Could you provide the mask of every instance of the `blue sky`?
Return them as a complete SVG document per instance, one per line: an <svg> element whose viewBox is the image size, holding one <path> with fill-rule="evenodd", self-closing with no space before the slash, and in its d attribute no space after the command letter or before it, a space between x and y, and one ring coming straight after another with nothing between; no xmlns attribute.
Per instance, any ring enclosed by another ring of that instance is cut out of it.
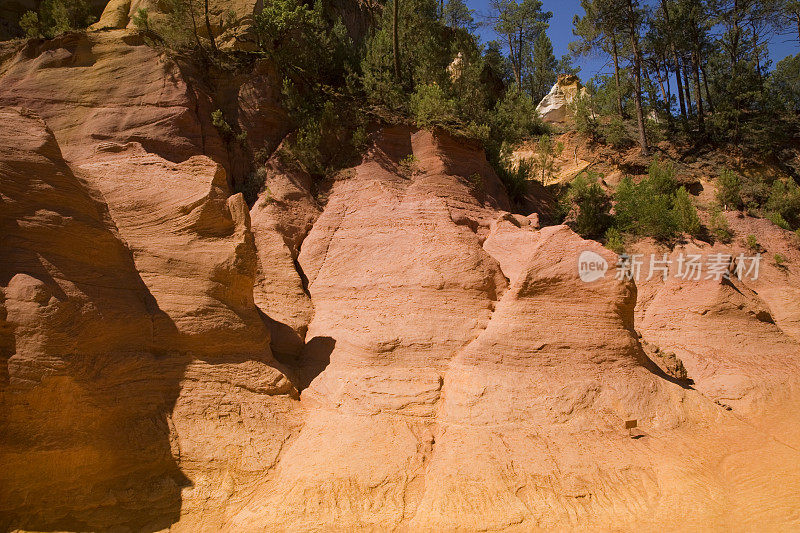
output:
<svg viewBox="0 0 800 533"><path fill-rule="evenodd" d="M568 43L575 39L572 33L572 21L575 14L583 14L579 0L543 0L544 10L553 12L548 35L553 43L555 56L559 58L564 54L568 53ZM770 45L770 53L773 64L790 54L797 54L800 50L796 38L793 42L787 36L775 36ZM574 63L582 68L580 75L582 79L586 80L598 72L607 73L611 72L611 66L605 57L590 58L578 58ZM476 10L476 20L483 20L481 16L490 14L489 0L466 0L467 5L472 9ZM496 38L491 29L483 27L478 30L484 42Z"/></svg>

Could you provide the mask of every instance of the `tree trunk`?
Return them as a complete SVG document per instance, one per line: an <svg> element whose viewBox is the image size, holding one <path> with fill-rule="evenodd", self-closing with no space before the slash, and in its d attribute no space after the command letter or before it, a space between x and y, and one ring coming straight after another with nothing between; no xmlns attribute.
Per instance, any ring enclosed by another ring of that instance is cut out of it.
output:
<svg viewBox="0 0 800 533"><path fill-rule="evenodd" d="M800 43L800 11L796 12L795 11L796 27L797 25L798 40Z"/></svg>
<svg viewBox="0 0 800 533"><path fill-rule="evenodd" d="M665 105L665 110L671 117L671 113L669 109L669 98L666 91L664 83L664 79L662 76L658 59L656 59L655 64L656 75L660 86L660 88Z"/></svg>
<svg viewBox="0 0 800 533"><path fill-rule="evenodd" d="M618 48L618 44L615 36L612 35L613 57L616 90L617 106L620 117L624 117L624 111L622 101L619 67Z"/></svg>
<svg viewBox="0 0 800 533"><path fill-rule="evenodd" d="M739 54L738 52L740 36L739 17L738 0L734 0L733 9L733 22L730 53L732 66L738 66Z"/></svg>
<svg viewBox="0 0 800 533"><path fill-rule="evenodd" d="M649 150L645 129L642 101L642 84L641 65L642 61L640 53L636 25L636 16L633 4L633 0L628 0L629 29L632 49L634 57L635 104L639 137L639 142L642 155L649 155Z"/></svg>
<svg viewBox="0 0 800 533"><path fill-rule="evenodd" d="M677 91L681 114L684 120L688 119L684 95L683 85L681 77L681 69L679 60L676 52L673 45L673 58L675 66L675 73L677 84Z"/></svg>
<svg viewBox="0 0 800 533"><path fill-rule="evenodd" d="M189 0L189 10L190 16L192 23L193 32L197 46L203 56L207 58L205 49L200 41L195 12L194 0Z"/></svg>
<svg viewBox="0 0 800 533"><path fill-rule="evenodd" d="M687 107L687 111L690 117L693 113L694 115L694 110L692 106L691 90L691 86L689 81L688 72L688 67L685 65L682 66L682 71L684 79L684 86L686 103Z"/></svg>
<svg viewBox="0 0 800 533"><path fill-rule="evenodd" d="M694 86L696 106L697 108L697 117L698 129L701 135L705 134L704 114L700 83L699 60L699 54L696 49L692 51L692 66Z"/></svg>
<svg viewBox="0 0 800 533"><path fill-rule="evenodd" d="M683 86L680 74L680 65L675 44L670 35L670 48L675 66L675 70L677 83L677 90L679 103L681 114L684 120L687 120L687 115L683 92ZM662 9L664 14L664 18L668 28L671 28L667 0L661 0Z"/></svg>
<svg viewBox="0 0 800 533"><path fill-rule="evenodd" d="M205 22L211 46L213 52L217 53L217 48L214 35L210 21L209 14L209 7L208 0L204 0L204 10Z"/></svg>
<svg viewBox="0 0 800 533"><path fill-rule="evenodd" d="M705 88L707 100L710 114L714 114L714 107L709 88L708 79L705 69L701 64L701 71Z"/></svg>
<svg viewBox="0 0 800 533"><path fill-rule="evenodd" d="M759 45L758 40L755 24L752 26L753 34L752 43L755 56L756 64L756 69L759 81L759 90L762 97L764 93L764 82L761 69Z"/></svg>
<svg viewBox="0 0 800 533"><path fill-rule="evenodd" d="M521 67L517 61L512 38L510 34L508 37L509 48L509 52L511 57L512 68L515 78L518 89L522 90L521 71Z"/></svg>
<svg viewBox="0 0 800 533"><path fill-rule="evenodd" d="M401 83L401 78L400 60L399 51L399 32L398 28L399 10L399 0L393 0L393 19L392 23L393 47L394 74L396 82Z"/></svg>

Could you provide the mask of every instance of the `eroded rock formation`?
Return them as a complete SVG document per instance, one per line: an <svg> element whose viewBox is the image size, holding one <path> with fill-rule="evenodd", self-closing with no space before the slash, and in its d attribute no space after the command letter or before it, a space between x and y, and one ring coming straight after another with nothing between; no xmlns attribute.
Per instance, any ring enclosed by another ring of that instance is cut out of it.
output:
<svg viewBox="0 0 800 533"><path fill-rule="evenodd" d="M577 97L586 95L586 90L581 84L577 76L571 75L559 76L559 78L550 91L541 101L537 106L536 110L544 122L549 123L562 123L568 120L572 114L570 107Z"/></svg>
<svg viewBox="0 0 800 533"><path fill-rule="evenodd" d="M797 528L800 481L797 368L800 363L797 252L787 237L767 227L743 229L787 256L789 267L767 266L757 282L623 281L610 275L591 284L580 281L577 265L581 252L592 251L613 265L615 254L561 226L540 228L536 216L511 215L508 198L479 146L443 133L375 125L362 161L322 186L275 155L265 163L263 190L251 208L232 188L236 163L208 119L218 104L235 110L239 128L274 149L283 134L266 64L226 89L224 102L187 69L159 55L122 30L27 43L0 65L0 509L0 526L33 530L138 530L233 531L402 529L415 531L564 529ZM681 359L693 385L665 373L642 347L640 337ZM635 439L625 426L636 419Z"/></svg>

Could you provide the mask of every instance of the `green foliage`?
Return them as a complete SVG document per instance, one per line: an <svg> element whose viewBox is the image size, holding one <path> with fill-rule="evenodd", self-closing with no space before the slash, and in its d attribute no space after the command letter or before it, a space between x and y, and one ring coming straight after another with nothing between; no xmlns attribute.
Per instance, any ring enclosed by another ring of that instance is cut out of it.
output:
<svg viewBox="0 0 800 533"><path fill-rule="evenodd" d="M612 222L611 212L611 200L599 183L599 174L589 171L581 174L571 182L568 198L577 209L577 213L572 224L574 230L583 237L599 237L605 234Z"/></svg>
<svg viewBox="0 0 800 533"><path fill-rule="evenodd" d="M615 194L617 226L620 230L642 236L649 236L659 240L668 240L674 237L679 230L673 209L674 195L661 192L657 189L654 182L648 178L642 180L639 184L635 184L630 177L626 177L620 183Z"/></svg>
<svg viewBox="0 0 800 533"><path fill-rule="evenodd" d="M85 0L42 0L37 12L31 11L26 12L20 19L19 24L26 36L30 38L39 37L53 38L68 31L83 29L94 22L89 3Z"/></svg>
<svg viewBox="0 0 800 533"><path fill-rule="evenodd" d="M748 234L745 240L745 245L750 253L754 254L761 252L761 246L758 242L756 236L752 234Z"/></svg>
<svg viewBox="0 0 800 533"><path fill-rule="evenodd" d="M624 253L625 249L624 244L624 240L622 234L615 227L610 227L606 232L605 237L606 247L618 254Z"/></svg>
<svg viewBox="0 0 800 533"><path fill-rule="evenodd" d="M468 177L469 188L470 192L481 202L485 201L486 193L485 182L480 173L474 173Z"/></svg>
<svg viewBox="0 0 800 533"><path fill-rule="evenodd" d="M776 180L771 187L770 194L765 205L766 210L770 213L779 215L786 225L781 227L795 228L800 226L800 187L792 180Z"/></svg>
<svg viewBox="0 0 800 533"><path fill-rule="evenodd" d="M275 61L282 76L290 79L302 90L312 91L317 85L343 81L345 74L355 66L354 48L341 21L337 20L331 25L326 21L321 1L317 1L312 5L308 5L298 0L271 0L260 13L254 16L253 30L259 49Z"/></svg>
<svg viewBox="0 0 800 533"><path fill-rule="evenodd" d="M739 209L741 206L741 185L739 177L737 174L725 168L721 173L717 181L717 187L716 198L718 203L725 209Z"/></svg>
<svg viewBox="0 0 800 533"><path fill-rule="evenodd" d="M196 51L205 51L197 49L204 40L201 36L199 30L203 9L202 0L162 0L161 5L166 16L152 21L148 20L151 31L156 35L159 42L169 50L181 52Z"/></svg>
<svg viewBox="0 0 800 533"><path fill-rule="evenodd" d="M290 151L305 170L312 174L320 175L325 173L325 162L321 151L322 139L322 127L319 120L315 119L310 119L298 129L294 141L290 143Z"/></svg>
<svg viewBox="0 0 800 533"><path fill-rule="evenodd" d="M661 163L656 157L648 169L648 177L637 184L629 177L625 177L618 186L615 195L616 226L619 230L641 236L649 236L659 240L668 240L674 238L678 232L685 232L694 235L699 233L699 222L696 211L686 190L678 187L674 168L671 162Z"/></svg>
<svg viewBox="0 0 800 533"><path fill-rule="evenodd" d="M523 200L528 188L528 182L534 172L533 166L533 161L529 159L524 159L519 161L515 165L510 159L510 151L505 146L501 151L499 160L495 167L498 176L505 187L512 202L519 203Z"/></svg>
<svg viewBox="0 0 800 533"><path fill-rule="evenodd" d="M266 169L263 167L259 167L248 175L245 179L240 191L243 195L248 205L253 205L261 194L264 192L268 193L264 197L265 201L267 202L271 201L271 193L266 185Z"/></svg>
<svg viewBox="0 0 800 533"><path fill-rule="evenodd" d="M508 43L509 51L509 58L517 85L522 85L531 73L532 63L529 59L537 41L548 26L552 13L542 11L542 0L492 0L491 5L497 15L492 27L498 35L502 37L502 42ZM555 68L554 63L551 70ZM547 55L544 50L543 55Z"/></svg>
<svg viewBox="0 0 800 533"><path fill-rule="evenodd" d="M28 11L22 15L19 22L20 27L27 38L36 38L42 35L42 31L40 25L38 13L32 11Z"/></svg>
<svg viewBox="0 0 800 533"><path fill-rule="evenodd" d="M673 204L673 216L677 225L678 231L695 237L699 236L701 229L701 223L696 209L692 201L691 196L684 187L680 187L676 192Z"/></svg>
<svg viewBox="0 0 800 533"><path fill-rule="evenodd" d="M791 228L790 224L786 221L780 213L773 212L767 214L766 218L772 222L777 226L783 229L790 230Z"/></svg>
<svg viewBox="0 0 800 533"><path fill-rule="evenodd" d="M768 83L768 90L771 97L770 101L782 109L788 111L800 111L800 54L793 56L789 56L778 62L774 72L770 75Z"/></svg>
<svg viewBox="0 0 800 533"><path fill-rule="evenodd" d="M419 85L411 96L410 103L411 110L418 126L422 128L429 128L438 125L445 125L454 121L456 113L456 103L451 99L447 98L444 92L438 84L433 83L428 85Z"/></svg>
<svg viewBox="0 0 800 533"><path fill-rule="evenodd" d="M622 119L618 117L614 117L603 129L603 135L605 142L615 148L620 149L631 146L633 142L628 134L628 132Z"/></svg>
<svg viewBox="0 0 800 533"><path fill-rule="evenodd" d="M594 139L599 137L600 132L599 127L599 123L592 109L591 99L588 95L577 95L572 104L572 109L575 120L576 130Z"/></svg>
<svg viewBox="0 0 800 533"><path fill-rule="evenodd" d="M355 150L359 153L363 152L367 147L369 142L369 138L365 126L358 126L354 131L352 137L352 144Z"/></svg>
<svg viewBox="0 0 800 533"><path fill-rule="evenodd" d="M648 179L654 190L659 193L667 195L673 194L679 187L676 177L676 173L672 161L661 162L657 156L648 167Z"/></svg>
<svg viewBox="0 0 800 533"><path fill-rule="evenodd" d="M496 106L491 122L491 133L493 139L512 144L516 144L537 134L545 133L545 128L536 111L536 106L529 95L512 87L505 95L503 99Z"/></svg>
<svg viewBox="0 0 800 533"><path fill-rule="evenodd" d="M410 154L400 160L398 167L398 171L400 175L406 178L410 178L415 175L418 170L418 160L415 155Z"/></svg>
<svg viewBox="0 0 800 533"><path fill-rule="evenodd" d="M559 166L557 161L565 148L562 142L554 142L550 134L541 135L537 143L536 152L533 160L535 170L541 184L547 186L552 179Z"/></svg>
<svg viewBox="0 0 800 533"><path fill-rule="evenodd" d="M450 80L447 68L455 56L453 52L454 34L440 23L437 0L404 0L399 3L400 16L398 22L400 71L400 79L396 79L394 71L394 58L392 40L392 26L393 6L391 2L385 5L377 28L367 40L365 57L361 63L363 85L366 95L372 102L384 104L395 110L403 110L406 103L406 93L412 91L418 85L436 83L442 87L449 87Z"/></svg>
<svg viewBox="0 0 800 533"><path fill-rule="evenodd" d="M774 261L776 265L780 268L785 268L785 263L787 262L787 258L783 255L779 253L775 253L777 254L774 254Z"/></svg>
<svg viewBox="0 0 800 533"><path fill-rule="evenodd" d="M619 117L617 106L617 92L615 80L612 75L597 75L587 81L586 86L587 90L592 96L595 112L602 116ZM633 98L634 88L633 83L627 71L623 69L621 72L621 84L620 91L624 109L627 115L633 115Z"/></svg>
<svg viewBox="0 0 800 533"><path fill-rule="evenodd" d="M728 222L720 208L714 208L711 213L709 228L715 239L716 240L723 243L730 243L733 237L733 233Z"/></svg>
<svg viewBox="0 0 800 533"><path fill-rule="evenodd" d="M141 31L146 32L150 31L149 14L148 10L145 8L139 8L133 16L132 21L137 30Z"/></svg>
<svg viewBox="0 0 800 533"><path fill-rule="evenodd" d="M233 129L225 119L223 113L219 108L211 113L212 124L223 138L228 141L232 139L234 135Z"/></svg>
<svg viewBox="0 0 800 533"><path fill-rule="evenodd" d="M741 205L748 211L757 211L765 205L770 195L771 187L763 177L759 174L752 174L750 175L743 175L739 177L739 191L738 193ZM734 183L733 191L729 193L733 197L736 188Z"/></svg>
<svg viewBox="0 0 800 533"><path fill-rule="evenodd" d="M533 46L533 55L527 60L528 64L526 78L529 91L534 102L539 102L550 90L557 80L556 73L558 62L554 56L552 42L544 31L541 31Z"/></svg>
<svg viewBox="0 0 800 533"><path fill-rule="evenodd" d="M581 67L574 66L573 61L573 56L569 54L564 54L558 62L555 68L556 74L557 76L564 75L573 75L577 76L581 70Z"/></svg>
<svg viewBox="0 0 800 533"><path fill-rule="evenodd" d="M448 0L444 7L442 15L445 24L454 29L459 29L473 31L477 28L474 18L475 10L469 8L463 0Z"/></svg>

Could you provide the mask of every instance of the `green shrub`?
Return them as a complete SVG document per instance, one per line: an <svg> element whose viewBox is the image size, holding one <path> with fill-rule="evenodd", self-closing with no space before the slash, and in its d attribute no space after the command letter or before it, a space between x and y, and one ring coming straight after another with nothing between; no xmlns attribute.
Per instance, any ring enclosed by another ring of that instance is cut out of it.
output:
<svg viewBox="0 0 800 533"><path fill-rule="evenodd" d="M220 109L215 109L211 114L212 125L217 129L221 136L225 137L229 137L233 134L232 129L225 119L223 113Z"/></svg>
<svg viewBox="0 0 800 533"><path fill-rule="evenodd" d="M325 159L321 151L322 137L322 127L317 119L311 119L298 129L295 139L289 146L291 153L306 171L314 175L321 175L325 173Z"/></svg>
<svg viewBox="0 0 800 533"><path fill-rule="evenodd" d="M757 239L755 235L751 234L748 234L745 240L745 246L747 247L748 251L754 254L760 252L762 248Z"/></svg>
<svg viewBox="0 0 800 533"><path fill-rule="evenodd" d="M599 137L599 124L592 110L591 105L590 97L583 95L578 95L574 100L572 106L573 114L575 118L575 124L577 131L594 139Z"/></svg>
<svg viewBox="0 0 800 533"><path fill-rule="evenodd" d="M778 214L785 222L788 227L795 227L800 226L800 187L792 180L776 180L772 186L769 197L766 203L766 208L768 212Z"/></svg>
<svg viewBox="0 0 800 533"><path fill-rule="evenodd" d="M730 243L733 237L733 233L722 211L717 207L712 210L710 222L710 229L716 240L723 243Z"/></svg>
<svg viewBox="0 0 800 533"><path fill-rule="evenodd" d="M744 175L740 177L740 189L738 195L744 208L750 211L754 211L759 209L765 205L770 195L770 186L759 173L754 175Z"/></svg>
<svg viewBox="0 0 800 533"><path fill-rule="evenodd" d="M791 229L790 225L783 217L780 213L773 212L767 214L766 218L779 227L783 229L789 230Z"/></svg>
<svg viewBox="0 0 800 533"><path fill-rule="evenodd" d="M776 265L780 268L784 268L786 263L787 259L786 257L779 253L774 254L774 261Z"/></svg>
<svg viewBox="0 0 800 533"><path fill-rule="evenodd" d="M535 165L536 173L540 180L541 184L546 186L552 179L559 166L557 161L564 149L563 142L558 142L554 143L550 135L545 134L540 137L537 145L536 154L533 160Z"/></svg>
<svg viewBox="0 0 800 533"><path fill-rule="evenodd" d="M473 196L481 202L485 201L486 195L485 183L483 177L478 173L473 173L468 179L469 189Z"/></svg>
<svg viewBox="0 0 800 533"><path fill-rule="evenodd" d="M415 155L410 154L400 160L398 167L398 171L400 175L406 178L410 178L415 175L418 169L418 160Z"/></svg>
<svg viewBox="0 0 800 533"><path fill-rule="evenodd" d="M446 125L454 122L456 115L456 106L453 100L447 98L444 92L438 84L434 83L425 85L419 85L411 96L410 101L411 111L419 128L429 128L438 125Z"/></svg>
<svg viewBox="0 0 800 533"><path fill-rule="evenodd" d="M252 30L260 50L274 61L282 78L288 77L311 92L315 85L342 81L343 74L355 67L354 47L343 24L338 19L332 24L327 22L321 1L306 3L299 0L272 0L264 3L263 9L255 15Z"/></svg>
<svg viewBox="0 0 800 533"><path fill-rule="evenodd" d="M676 192L679 186L676 176L676 172L672 161L661 162L656 156L648 167L648 179L652 187L656 192L667 195L670 195Z"/></svg>
<svg viewBox="0 0 800 533"><path fill-rule="evenodd" d="M352 144L354 148L358 153L362 153L368 145L369 140L368 135L364 126L358 126L354 131L352 137Z"/></svg>
<svg viewBox="0 0 800 533"><path fill-rule="evenodd" d="M534 165L531 159L525 159L519 160L515 165L511 160L510 155L510 151L507 146L504 146L500 155L499 161L495 166L498 176L505 187L512 202L519 203L523 200L528 188L528 182L534 172Z"/></svg>
<svg viewBox="0 0 800 533"><path fill-rule="evenodd" d="M42 36L42 32L40 25L38 13L32 11L28 11L20 17L19 25L27 38L36 38Z"/></svg>
<svg viewBox="0 0 800 533"><path fill-rule="evenodd" d="M494 139L498 139L511 144L516 144L537 134L546 133L545 128L536 110L536 106L528 94L512 87L497 105L492 118L492 135Z"/></svg>
<svg viewBox="0 0 800 533"><path fill-rule="evenodd" d="M52 38L71 30L83 29L94 22L94 17L92 17L89 3L85 0L42 0L37 12L31 11L26 12L20 19L19 24L22 29L29 38L41 37Z"/></svg>
<svg viewBox="0 0 800 533"><path fill-rule="evenodd" d="M615 193L615 206L617 226L619 230L642 236L649 236L659 240L668 240L674 237L678 231L678 226L673 208L675 195L661 192L659 181L646 178L636 185L630 177L626 177L620 183Z"/></svg>
<svg viewBox="0 0 800 533"><path fill-rule="evenodd" d="M741 206L741 185L739 177L737 174L725 168L721 173L717 181L717 185L716 198L718 203L725 209L739 209Z"/></svg>
<svg viewBox="0 0 800 533"><path fill-rule="evenodd" d="M770 100L775 102L782 108L788 111L796 111L800 110L800 54L793 56L790 55L778 62L775 69L769 78L768 85L768 89L771 97Z"/></svg>
<svg viewBox="0 0 800 533"><path fill-rule="evenodd" d="M139 8L136 12L131 19L133 23L137 30L144 32L150 31L149 14L147 8Z"/></svg>
<svg viewBox="0 0 800 533"><path fill-rule="evenodd" d="M615 148L620 149L630 146L632 143L624 123L620 117L614 117L608 125L603 130L603 135L605 142Z"/></svg>
<svg viewBox="0 0 800 533"><path fill-rule="evenodd" d="M605 237L606 243L606 247L618 254L624 253L624 242L622 234L615 228L611 226L606 232Z"/></svg>
<svg viewBox="0 0 800 533"><path fill-rule="evenodd" d="M598 237L603 236L611 225L612 219L610 212L612 202L599 183L599 174L592 172L584 172L572 181L570 185L569 198L577 208L577 212L572 228L580 235L584 237Z"/></svg>
<svg viewBox="0 0 800 533"><path fill-rule="evenodd" d="M653 145L655 145L663 141L668 137L665 124L657 120L650 119L646 119L645 124L646 135L649 142Z"/></svg>
<svg viewBox="0 0 800 533"><path fill-rule="evenodd" d="M266 185L266 179L267 173L265 167L259 167L248 175L241 186L239 191L236 191L242 193L248 205L254 205L260 194L264 192L268 193L264 197L267 202L271 201L271 193Z"/></svg>
<svg viewBox="0 0 800 533"><path fill-rule="evenodd" d="M701 223L696 209L692 201L691 196L684 187L680 187L676 192L673 204L673 214L677 227L678 231L696 237L700 234L701 228Z"/></svg>
<svg viewBox="0 0 800 533"><path fill-rule="evenodd" d="M241 144L245 143L247 139L247 132L243 131L236 133L229 123L225 120L223 112L220 109L214 110L211 115L212 124L217 130L221 137L227 142L237 141Z"/></svg>

